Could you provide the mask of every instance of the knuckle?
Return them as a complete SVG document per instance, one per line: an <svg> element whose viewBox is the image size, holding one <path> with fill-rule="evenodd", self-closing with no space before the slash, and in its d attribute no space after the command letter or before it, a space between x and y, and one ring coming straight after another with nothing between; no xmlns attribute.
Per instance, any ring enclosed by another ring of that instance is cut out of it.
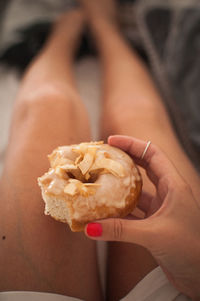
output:
<svg viewBox="0 0 200 301"><path fill-rule="evenodd" d="M114 219L113 226L113 238L116 240L121 240L123 236L123 221L120 219Z"/></svg>
<svg viewBox="0 0 200 301"><path fill-rule="evenodd" d="M150 161L151 158L156 154L160 152L160 150L158 146L152 143L151 143L149 147L149 149L146 154L146 160L147 162Z"/></svg>
<svg viewBox="0 0 200 301"><path fill-rule="evenodd" d="M187 182L183 181L181 181L181 183L179 185L179 191L184 194L192 193L191 192L191 188Z"/></svg>
<svg viewBox="0 0 200 301"><path fill-rule="evenodd" d="M175 181L177 182L171 181L170 190L172 191L179 196L183 197L184 195L185 197L192 194L192 190L188 183L183 180L180 181L180 178L179 180Z"/></svg>
<svg viewBox="0 0 200 301"><path fill-rule="evenodd" d="M151 151L153 156L154 155L160 153L161 151L160 147L152 143L150 146L151 146Z"/></svg>
<svg viewBox="0 0 200 301"><path fill-rule="evenodd" d="M152 158L153 158L160 153L160 151L159 147L152 143L151 143L149 147L149 150L146 152L145 157L144 167L147 169L149 166L152 160Z"/></svg>

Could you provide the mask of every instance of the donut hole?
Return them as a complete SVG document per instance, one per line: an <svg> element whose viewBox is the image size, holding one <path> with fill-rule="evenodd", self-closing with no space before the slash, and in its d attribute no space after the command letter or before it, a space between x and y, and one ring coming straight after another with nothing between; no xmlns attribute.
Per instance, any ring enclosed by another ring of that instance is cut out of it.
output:
<svg viewBox="0 0 200 301"><path fill-rule="evenodd" d="M99 174L97 173L92 173L89 180L88 180L84 183L95 183L97 180L99 176Z"/></svg>
<svg viewBox="0 0 200 301"><path fill-rule="evenodd" d="M81 177L78 175L75 176L73 173L68 171L67 174L70 179L74 179L78 180L83 183L95 183L97 180L99 176L99 174L97 173L92 173L89 179L87 181L86 178L82 177Z"/></svg>
<svg viewBox="0 0 200 301"><path fill-rule="evenodd" d="M68 177L71 179L76 179L76 178L71 172L67 172Z"/></svg>

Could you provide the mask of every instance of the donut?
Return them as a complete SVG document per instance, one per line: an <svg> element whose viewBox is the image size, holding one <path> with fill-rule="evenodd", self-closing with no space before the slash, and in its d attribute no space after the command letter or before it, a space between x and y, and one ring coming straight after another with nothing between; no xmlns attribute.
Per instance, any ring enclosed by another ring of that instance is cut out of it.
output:
<svg viewBox="0 0 200 301"><path fill-rule="evenodd" d="M50 162L50 169L42 176L38 178L38 183L41 189L43 199L45 203L45 214L50 216L57 220L68 224L73 232L83 231L86 224L99 219L103 219L111 217L125 217L135 209L142 187L142 179L138 169L129 155L119 149L103 143L103 141L98 141L57 147L48 157Z"/></svg>

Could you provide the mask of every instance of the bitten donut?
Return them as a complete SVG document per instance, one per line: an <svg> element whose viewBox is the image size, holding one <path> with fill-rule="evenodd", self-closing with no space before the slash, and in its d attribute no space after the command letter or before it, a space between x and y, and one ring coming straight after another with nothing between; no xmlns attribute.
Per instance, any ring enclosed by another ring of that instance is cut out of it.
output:
<svg viewBox="0 0 200 301"><path fill-rule="evenodd" d="M101 141L97 142L83 143L77 145L63 146L56 148L49 157L50 167L49 171L37 180L42 191L42 196L45 203L45 214L51 216L55 219L64 223L68 223L72 231L82 231L87 223L99 219L114 217L123 217L130 213L136 207L142 186L142 180L138 169L135 165L133 161L126 153L119 149L105 144Z"/></svg>

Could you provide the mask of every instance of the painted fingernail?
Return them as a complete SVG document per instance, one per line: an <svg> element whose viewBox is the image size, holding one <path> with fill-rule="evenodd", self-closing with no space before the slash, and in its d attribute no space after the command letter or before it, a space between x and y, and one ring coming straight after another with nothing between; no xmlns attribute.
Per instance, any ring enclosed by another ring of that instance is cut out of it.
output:
<svg viewBox="0 0 200 301"><path fill-rule="evenodd" d="M97 223L89 223L86 228L86 231L89 236L94 237L100 237L102 234L102 228L101 224Z"/></svg>

